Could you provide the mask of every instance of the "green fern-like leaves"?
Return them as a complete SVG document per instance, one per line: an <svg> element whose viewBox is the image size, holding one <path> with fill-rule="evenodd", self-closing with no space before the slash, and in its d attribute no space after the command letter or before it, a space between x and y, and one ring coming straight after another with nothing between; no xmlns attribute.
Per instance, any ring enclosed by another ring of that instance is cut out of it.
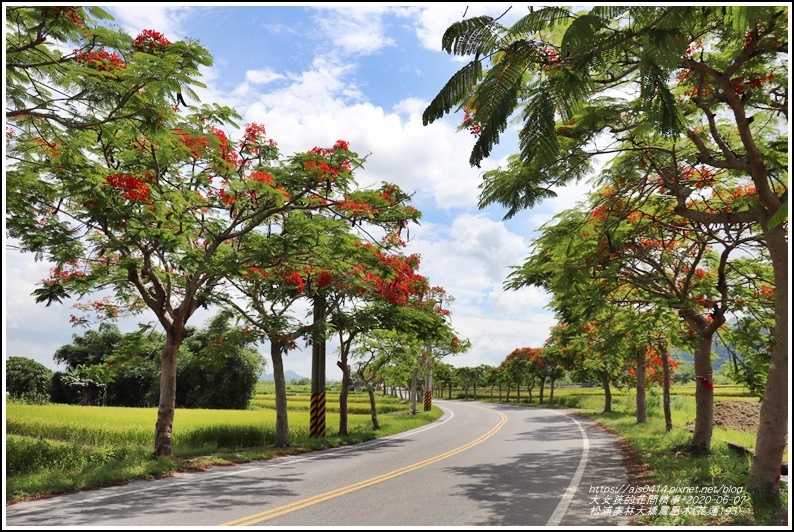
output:
<svg viewBox="0 0 794 532"><path fill-rule="evenodd" d="M518 97L524 81L525 74L530 66L538 61L538 52L535 44L525 40L512 42L503 52L500 61L489 71L478 87L474 95L473 104L477 119L482 126L482 130L470 157L470 165L479 167L482 160L489 156L494 145L498 143L500 134L505 130L509 119L519 103Z"/></svg>
<svg viewBox="0 0 794 532"><path fill-rule="evenodd" d="M442 117L451 110L459 106L471 92L482 75L482 66L480 62L476 60L467 64L452 76L439 93L425 110L422 115L423 125L427 125Z"/></svg>
<svg viewBox="0 0 794 532"><path fill-rule="evenodd" d="M500 34L503 30L502 26L489 16L482 16L455 22L447 29L442 37L442 49L448 53L455 55L465 56L473 54L480 56L486 55L498 47L500 40Z"/></svg>
<svg viewBox="0 0 794 532"><path fill-rule="evenodd" d="M532 11L514 23L509 29L505 35L506 41L511 41L549 31L559 26L565 26L573 16L570 10L566 8L557 6L551 6Z"/></svg>
<svg viewBox="0 0 794 532"><path fill-rule="evenodd" d="M661 135L669 138L677 136L683 129L683 123L674 97L667 84L667 73L652 61L645 61L641 64L640 85L640 96L643 108L647 115L650 122L655 125Z"/></svg>
<svg viewBox="0 0 794 532"><path fill-rule="evenodd" d="M594 43L599 42L596 38L603 28L604 24L602 20L596 16L587 14L575 18L567 29L564 35L561 46L561 53L562 57L575 56L582 53L591 53Z"/></svg>
<svg viewBox="0 0 794 532"><path fill-rule="evenodd" d="M479 208L484 208L493 204L498 204L508 209L503 219L508 220L515 216L518 212L533 207L546 199L557 196L549 187L544 178L545 174L534 171L523 163L517 156L511 156L507 169L498 169L485 172L480 187Z"/></svg>
<svg viewBox="0 0 794 532"><path fill-rule="evenodd" d="M559 146L555 129L555 108L553 94L548 84L542 84L528 102L523 114L524 124L519 134L522 156L527 163L536 160L551 163L556 159L559 151Z"/></svg>

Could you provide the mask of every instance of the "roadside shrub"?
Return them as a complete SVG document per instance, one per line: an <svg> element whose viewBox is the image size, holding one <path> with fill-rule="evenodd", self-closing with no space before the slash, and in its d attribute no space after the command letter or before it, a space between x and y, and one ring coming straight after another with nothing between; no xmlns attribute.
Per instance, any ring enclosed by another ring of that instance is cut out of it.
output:
<svg viewBox="0 0 794 532"><path fill-rule="evenodd" d="M26 357L13 356L6 358L6 391L9 398L36 404L41 404L49 401L50 387L53 371L42 364Z"/></svg>
<svg viewBox="0 0 794 532"><path fill-rule="evenodd" d="M555 395L554 403L558 406L566 407L571 408L580 408L581 406L582 397L573 395Z"/></svg>

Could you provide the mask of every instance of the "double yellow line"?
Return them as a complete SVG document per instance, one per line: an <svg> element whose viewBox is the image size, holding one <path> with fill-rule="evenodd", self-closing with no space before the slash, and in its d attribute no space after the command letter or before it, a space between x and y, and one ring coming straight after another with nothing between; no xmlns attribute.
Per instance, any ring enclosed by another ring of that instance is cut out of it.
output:
<svg viewBox="0 0 794 532"><path fill-rule="evenodd" d="M246 526L255 524L335 498L394 478L445 459L469 449L483 442L495 434L507 421L507 417L500 412L494 412L500 417L500 421L490 430L478 438L462 446L428 459L390 472L379 476L304 499L266 511L223 523L217 526Z"/></svg>

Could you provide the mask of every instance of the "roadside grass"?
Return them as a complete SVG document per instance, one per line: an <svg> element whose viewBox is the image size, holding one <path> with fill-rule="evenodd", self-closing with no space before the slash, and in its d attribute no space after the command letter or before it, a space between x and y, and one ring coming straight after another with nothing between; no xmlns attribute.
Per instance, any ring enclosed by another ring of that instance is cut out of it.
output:
<svg viewBox="0 0 794 532"><path fill-rule="evenodd" d="M438 407L411 415L409 403L387 396L378 396L377 403L384 406L378 417L380 430L373 430L368 405L368 396L364 395L367 401L366 413L351 413L348 417L348 436L338 435L339 413L328 407L326 413L326 437L313 439L309 435L309 412L291 408L288 417L290 446L285 449L275 447L275 410L259 408L244 410L177 409L174 422L172 458L152 458L157 408L90 407L58 404L34 405L6 401L6 504L127 482L134 479L153 479L169 476L176 472L201 470L211 467L237 464L353 444L406 431L438 419L443 413ZM308 396L300 395L288 397L288 403L308 403ZM351 405L357 404L360 395L351 393ZM338 401L338 397L328 393L327 402Z"/></svg>
<svg viewBox="0 0 794 532"><path fill-rule="evenodd" d="M597 422L626 442L631 448L628 460L637 466L635 487L651 486L657 496L651 506L646 496L641 516L635 513L634 524L653 526L778 526L788 524L784 513L762 508L754 516L751 499L745 488L753 455L743 455L730 447L727 442L733 442L750 449L755 446L755 433L714 427L710 453L704 456L695 456L686 451L692 435L686 426L695 420L694 385L676 385L671 392L671 415L673 430L666 432L660 389L650 389L647 396L648 420L640 425L636 420L636 396L633 390L612 390L612 412L604 413L604 395L600 388L560 387L555 390L554 404L548 404L548 392L544 396L545 402L541 406L536 389L531 404L524 394L521 403L531 407L564 408ZM714 403L742 400L759 402L741 386L715 386ZM781 491L783 512L788 508L788 489L783 485ZM498 397L478 395L478 400L500 402ZM788 449L783 460L788 462Z"/></svg>

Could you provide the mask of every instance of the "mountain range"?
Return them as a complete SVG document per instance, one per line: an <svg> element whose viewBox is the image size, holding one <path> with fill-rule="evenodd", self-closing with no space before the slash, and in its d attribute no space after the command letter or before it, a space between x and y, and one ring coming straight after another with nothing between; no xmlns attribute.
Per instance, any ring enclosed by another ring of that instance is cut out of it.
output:
<svg viewBox="0 0 794 532"><path fill-rule="evenodd" d="M288 382L294 380L301 380L305 378L291 370L285 370L284 375L285 381ZM266 374L260 377L260 381L274 381L274 376L271 372L270 374Z"/></svg>

